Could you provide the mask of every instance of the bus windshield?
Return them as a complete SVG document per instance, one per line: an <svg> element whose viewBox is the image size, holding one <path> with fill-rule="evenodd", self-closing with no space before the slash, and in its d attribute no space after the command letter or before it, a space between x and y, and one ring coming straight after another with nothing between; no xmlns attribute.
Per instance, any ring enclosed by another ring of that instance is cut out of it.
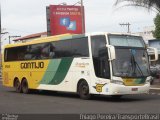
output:
<svg viewBox="0 0 160 120"><path fill-rule="evenodd" d="M142 37L133 36L121 35L109 35L110 45L117 46L121 46L128 47L126 46L131 47L145 47L145 45L143 41Z"/></svg>
<svg viewBox="0 0 160 120"><path fill-rule="evenodd" d="M124 36L112 36L108 38L111 45L115 46L116 58L116 59L112 61L113 71L114 76L129 77L146 77L150 75L149 68L148 57L147 52L144 46L145 45L142 40L141 37ZM116 40L117 42L114 41ZM119 37L119 39L117 38Z"/></svg>

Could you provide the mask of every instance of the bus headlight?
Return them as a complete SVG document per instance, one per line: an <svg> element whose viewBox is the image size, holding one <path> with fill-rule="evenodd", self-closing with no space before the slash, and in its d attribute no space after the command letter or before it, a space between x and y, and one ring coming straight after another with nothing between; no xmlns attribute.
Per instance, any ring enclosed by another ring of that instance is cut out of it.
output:
<svg viewBox="0 0 160 120"><path fill-rule="evenodd" d="M146 79L146 83L151 83L151 82L153 79L153 77L149 77Z"/></svg>
<svg viewBox="0 0 160 120"><path fill-rule="evenodd" d="M122 85L124 85L123 81L115 80L111 80L111 83Z"/></svg>

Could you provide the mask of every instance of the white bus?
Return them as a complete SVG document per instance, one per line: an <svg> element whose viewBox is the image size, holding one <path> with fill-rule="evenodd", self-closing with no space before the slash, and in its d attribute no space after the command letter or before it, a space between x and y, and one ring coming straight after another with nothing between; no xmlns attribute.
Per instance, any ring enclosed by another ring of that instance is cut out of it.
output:
<svg viewBox="0 0 160 120"><path fill-rule="evenodd" d="M147 49L142 37L133 35L125 34L101 33L94 33L96 34L78 35L74 35L68 34L38 39L30 42L17 44L7 45L5 48L3 56L3 85L10 87L15 87L16 91L19 92L28 93L31 89L35 89L57 91L74 92L79 94L80 98L85 99L89 99L92 94L105 95L110 95L114 97L121 97L122 95L133 94L143 94L149 92L151 76L150 75L149 62L149 58L147 53ZM157 54L155 49L153 49L155 54L155 61L157 58Z"/></svg>

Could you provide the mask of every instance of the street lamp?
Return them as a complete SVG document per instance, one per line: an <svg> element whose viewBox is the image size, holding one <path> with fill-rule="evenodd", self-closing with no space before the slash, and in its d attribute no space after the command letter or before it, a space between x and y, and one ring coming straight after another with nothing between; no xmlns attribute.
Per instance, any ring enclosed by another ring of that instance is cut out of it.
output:
<svg viewBox="0 0 160 120"><path fill-rule="evenodd" d="M13 38L20 37L22 36L9 36L9 44L12 42L10 41L12 37Z"/></svg>

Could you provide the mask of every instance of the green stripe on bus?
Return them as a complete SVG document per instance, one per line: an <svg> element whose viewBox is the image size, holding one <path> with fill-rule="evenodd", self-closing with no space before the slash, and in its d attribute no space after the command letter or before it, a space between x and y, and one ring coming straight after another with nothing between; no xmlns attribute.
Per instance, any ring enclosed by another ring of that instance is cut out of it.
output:
<svg viewBox="0 0 160 120"><path fill-rule="evenodd" d="M64 40L76 38L80 38L85 37L85 34L76 34L78 35L65 36L60 37L61 40Z"/></svg>
<svg viewBox="0 0 160 120"><path fill-rule="evenodd" d="M48 63L48 67L43 78L40 83L41 84L49 84L49 82L51 82L55 75L60 63L61 63L61 59L53 59L55 60L50 60L49 65Z"/></svg>
<svg viewBox="0 0 160 120"><path fill-rule="evenodd" d="M72 35L72 38L80 38L85 37L85 34L80 34L76 35Z"/></svg>
<svg viewBox="0 0 160 120"><path fill-rule="evenodd" d="M135 82L137 84L144 84L146 79L147 78L138 78L140 79L136 79Z"/></svg>
<svg viewBox="0 0 160 120"><path fill-rule="evenodd" d="M73 60L73 58L65 58L63 59L62 59L60 64L53 79L52 80L49 84L56 85L61 83L65 78L68 72L70 67Z"/></svg>
<svg viewBox="0 0 160 120"><path fill-rule="evenodd" d="M72 39L72 36L63 36L59 38L62 40Z"/></svg>

